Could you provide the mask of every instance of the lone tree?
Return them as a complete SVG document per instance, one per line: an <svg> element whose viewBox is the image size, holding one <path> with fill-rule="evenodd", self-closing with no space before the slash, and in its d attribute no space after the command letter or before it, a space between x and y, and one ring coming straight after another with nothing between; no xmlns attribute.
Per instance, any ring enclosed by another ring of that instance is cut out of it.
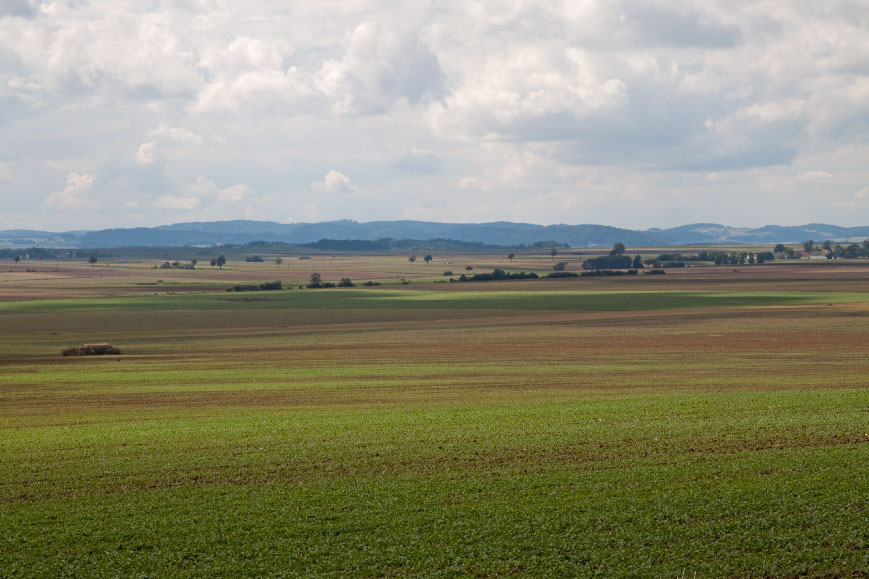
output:
<svg viewBox="0 0 869 579"><path fill-rule="evenodd" d="M773 248L774 253L784 253L786 252L786 248L783 244L779 243L775 245L774 250Z"/></svg>
<svg viewBox="0 0 869 579"><path fill-rule="evenodd" d="M191 265L194 270L195 268L196 264L197 266L198 260L196 259L191 259Z"/></svg>
<svg viewBox="0 0 869 579"><path fill-rule="evenodd" d="M433 258L430 254L426 254L423 258L427 265Z"/></svg>
<svg viewBox="0 0 869 579"><path fill-rule="evenodd" d="M469 272L473 270L474 268L471 266L469 265L465 267L466 271L470 271Z"/></svg>
<svg viewBox="0 0 869 579"><path fill-rule="evenodd" d="M634 269L640 269L644 267L643 265L641 256L638 253L633 260L632 267Z"/></svg>
<svg viewBox="0 0 869 579"><path fill-rule="evenodd" d="M417 260L416 256L412 255L410 257L409 255L408 261L412 264Z"/></svg>
<svg viewBox="0 0 869 579"><path fill-rule="evenodd" d="M215 258L211 258L210 263L210 264L212 268L217 265L217 259Z"/></svg>
<svg viewBox="0 0 869 579"><path fill-rule="evenodd" d="M90 263L92 267L96 264L98 260L96 256L95 255L91 255L88 260L88 263Z"/></svg>
<svg viewBox="0 0 869 579"><path fill-rule="evenodd" d="M832 249L832 241L830 240L825 240L822 245L822 248L827 251L831 251Z"/></svg>
<svg viewBox="0 0 869 579"><path fill-rule="evenodd" d="M225 263L226 265L226 260L225 256L221 254L216 259L216 264L222 271L222 267Z"/></svg>
<svg viewBox="0 0 869 579"><path fill-rule="evenodd" d="M279 256L278 256L274 259L277 269L280 269L281 264L283 263L283 259Z"/></svg>
<svg viewBox="0 0 869 579"><path fill-rule="evenodd" d="M808 240L803 243L804 250L805 250L807 254L809 254L813 253L815 241L813 240Z"/></svg>
<svg viewBox="0 0 869 579"><path fill-rule="evenodd" d="M515 254L511 252L511 253L508 254L508 258L512 263L512 261L515 256Z"/></svg>
<svg viewBox="0 0 869 579"><path fill-rule="evenodd" d="M552 248L550 252L551 260L554 260L554 258L558 253L558 251L554 248Z"/></svg>
<svg viewBox="0 0 869 579"><path fill-rule="evenodd" d="M315 272L310 275L308 287L311 288L317 288L321 287L322 283L322 279L320 273Z"/></svg>
<svg viewBox="0 0 869 579"><path fill-rule="evenodd" d="M21 258L21 256L19 255L15 255L13 258L14 263L17 265L19 262Z"/></svg>
<svg viewBox="0 0 869 579"><path fill-rule="evenodd" d="M614 256L621 255L625 253L625 245L621 242L616 242L613 247L609 254L609 255Z"/></svg>

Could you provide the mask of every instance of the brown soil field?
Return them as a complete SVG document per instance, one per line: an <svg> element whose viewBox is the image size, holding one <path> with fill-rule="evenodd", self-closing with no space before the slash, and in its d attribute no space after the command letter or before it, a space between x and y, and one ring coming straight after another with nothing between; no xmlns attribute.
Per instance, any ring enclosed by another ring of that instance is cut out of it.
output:
<svg viewBox="0 0 869 579"><path fill-rule="evenodd" d="M108 266L47 262L27 267L35 271L26 272L19 266L16 271L0 271L0 301L85 297L96 297L221 291L234 284L279 280L288 288L307 284L311 272L318 271L325 281L336 282L345 276L360 284L365 281L377 281L386 285L398 284L402 278L412 282L402 288L437 289L441 291L610 291L690 290L713 291L824 291L865 292L869 286L869 265L848 263L819 264L799 263L746 266L705 266L669 269L666 275L526 280L461 284L431 283L433 279L447 281L441 274L447 268L457 276L465 272L465 265L473 264L475 269L469 273L489 272L494 266L512 270L540 271L542 276L552 269L548 258L516 259L512 263L504 257L489 255L462 255L443 262L408 264L405 257L344 257L334 260L323 258L291 262L278 270L273 263L238 263L238 269L228 266L223 271L199 264L196 270L163 270L151 268L159 261L148 261L137 264L112 264ZM576 261L567 271L578 271L580 261Z"/></svg>

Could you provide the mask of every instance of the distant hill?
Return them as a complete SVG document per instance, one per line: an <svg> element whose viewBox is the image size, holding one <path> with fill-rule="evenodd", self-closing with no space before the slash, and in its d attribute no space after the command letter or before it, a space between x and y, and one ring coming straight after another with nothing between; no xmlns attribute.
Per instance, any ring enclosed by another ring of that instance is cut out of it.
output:
<svg viewBox="0 0 869 579"><path fill-rule="evenodd" d="M710 244L797 243L808 239L842 241L869 239L869 226L851 228L815 223L799 226L768 225L760 228L740 228L711 223L698 223L667 229L631 230L592 224L567 225L563 224L546 226L524 223L500 222L478 223L444 223L402 220L392 221L358 222L349 220L314 223L284 223L242 220L181 223L148 228L111 229L91 231L50 232L34 230L16 230L0 231L0 247L53 247L86 248L186 246L226 244L242 244L254 241L280 242L294 244L312 243L322 239L339 240L377 240L386 238L424 240L440 239L500 246L518 246L551 241L577 247L609 246L619 241L630 247Z"/></svg>

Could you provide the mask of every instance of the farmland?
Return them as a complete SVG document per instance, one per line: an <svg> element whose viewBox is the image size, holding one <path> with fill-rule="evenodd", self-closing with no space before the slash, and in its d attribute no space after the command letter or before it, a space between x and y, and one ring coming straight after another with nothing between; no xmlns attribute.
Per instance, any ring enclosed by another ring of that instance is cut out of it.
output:
<svg viewBox="0 0 869 579"><path fill-rule="evenodd" d="M542 576L865 576L869 563L869 476L869 268L857 263L685 268L665 275L448 283L442 271L551 271L551 255L505 256L481 253L439 257L432 264L409 263L406 256L312 255L311 259L249 264L235 258L222 270L205 266L192 270L152 269L163 260L90 265L79 262L49 262L0 274L0 576ZM94 341L110 341L123 355L62 358L61 349ZM300 290L314 270L327 279L373 280L382 286ZM287 290L244 293L226 292L234 283L281 280Z"/></svg>

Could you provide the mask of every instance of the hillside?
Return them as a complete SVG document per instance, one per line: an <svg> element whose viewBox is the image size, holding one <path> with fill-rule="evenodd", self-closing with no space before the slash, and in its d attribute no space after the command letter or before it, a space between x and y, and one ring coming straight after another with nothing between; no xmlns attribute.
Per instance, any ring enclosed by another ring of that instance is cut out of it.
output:
<svg viewBox="0 0 869 579"><path fill-rule="evenodd" d="M315 223L289 223L235 220L233 221L180 223L148 228L124 228L89 231L52 232L33 230L16 230L0 231L0 247L64 247L75 248L153 246L204 246L220 244L241 244L256 240L290 243L309 243L324 239L355 239L374 240L386 238L427 240L442 239L501 246L517 246L549 241L567 244L574 247L608 246L620 241L629 247L712 244L797 243L808 239L842 241L869 239L869 226L847 228L834 225L813 223L800 226L767 225L760 228L739 228L710 223L691 224L667 229L632 230L593 224L568 225L564 224L546 226L524 223L500 222L478 223L444 223L402 220L394 221L357 222L349 220Z"/></svg>

